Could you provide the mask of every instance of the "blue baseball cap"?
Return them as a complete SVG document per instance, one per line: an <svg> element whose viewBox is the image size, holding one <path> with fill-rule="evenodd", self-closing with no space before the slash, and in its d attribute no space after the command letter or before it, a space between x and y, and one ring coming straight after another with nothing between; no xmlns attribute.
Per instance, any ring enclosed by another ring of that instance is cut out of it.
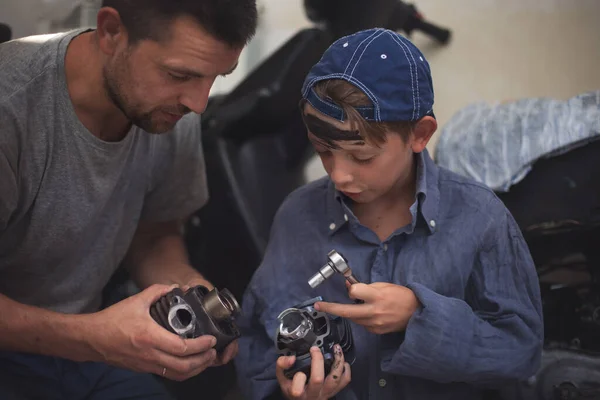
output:
<svg viewBox="0 0 600 400"><path fill-rule="evenodd" d="M378 28L360 31L337 40L326 50L319 62L312 67L305 80L302 89L302 97L321 113L343 122L345 118L343 109L331 101L319 97L314 90L315 84L323 80L338 79L346 80L364 92L372 102L373 107L357 107L356 110L368 121L384 122L401 121L415 121L427 115L433 116L434 93L430 67L421 51L410 41L403 36L391 30Z"/></svg>

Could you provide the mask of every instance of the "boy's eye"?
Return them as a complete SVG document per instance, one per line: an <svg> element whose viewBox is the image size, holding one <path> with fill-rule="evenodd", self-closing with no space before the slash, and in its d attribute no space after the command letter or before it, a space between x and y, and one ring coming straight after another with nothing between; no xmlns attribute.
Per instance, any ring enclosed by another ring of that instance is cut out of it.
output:
<svg viewBox="0 0 600 400"><path fill-rule="evenodd" d="M360 164L367 164L373 161L375 157L374 156L365 158L360 158L356 156L351 155L352 160Z"/></svg>

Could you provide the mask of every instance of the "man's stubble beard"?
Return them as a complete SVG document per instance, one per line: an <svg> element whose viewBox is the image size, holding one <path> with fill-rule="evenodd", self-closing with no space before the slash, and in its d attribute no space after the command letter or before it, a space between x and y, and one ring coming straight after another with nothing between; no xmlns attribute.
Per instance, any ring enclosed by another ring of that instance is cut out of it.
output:
<svg viewBox="0 0 600 400"><path fill-rule="evenodd" d="M125 56L121 56L118 63L120 67L110 69L106 65L103 70L103 75L104 87L107 95L111 101L125 116L132 124L149 133L163 133L164 130L158 131L156 127L153 125L151 112L142 113L138 111L139 107L132 105L127 96L127 89L121 83L124 79L125 74L127 67Z"/></svg>

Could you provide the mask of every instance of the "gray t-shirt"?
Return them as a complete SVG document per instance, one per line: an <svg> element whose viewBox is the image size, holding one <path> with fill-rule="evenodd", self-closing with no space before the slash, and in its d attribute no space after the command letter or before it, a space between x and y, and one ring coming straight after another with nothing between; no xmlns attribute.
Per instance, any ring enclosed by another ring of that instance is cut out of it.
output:
<svg viewBox="0 0 600 400"><path fill-rule="evenodd" d="M25 38L0 45L0 293L19 302L66 313L94 312L101 305L101 291L124 257L140 220L165 221L185 217L203 206L208 200L205 169L200 137L200 116L188 115L179 122L173 131L161 135L149 134L134 126L121 142L106 142L91 134L77 118L67 90L64 66L65 53L70 40L84 30L77 30L66 33Z"/></svg>

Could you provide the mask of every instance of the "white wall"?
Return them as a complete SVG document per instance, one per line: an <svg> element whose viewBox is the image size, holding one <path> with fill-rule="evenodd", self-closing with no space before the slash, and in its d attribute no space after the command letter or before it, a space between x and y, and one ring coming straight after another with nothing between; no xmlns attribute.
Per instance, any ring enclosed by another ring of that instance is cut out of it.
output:
<svg viewBox="0 0 600 400"><path fill-rule="evenodd" d="M425 54L431 64L436 94L435 114L441 127L457 110L475 101L495 102L525 97L551 96L558 98L567 98L583 91L600 88L600 0L415 0L415 4L430 21L449 28L453 31L453 41L446 47L435 46L430 39L417 33L412 38ZM264 56L300 28L308 25L302 6L302 0L261 0L265 7L266 20L258 37L262 43L258 48ZM312 179L325 173L316 159L309 167L308 176ZM436 134L428 147L433 151L438 139Z"/></svg>
<svg viewBox="0 0 600 400"><path fill-rule="evenodd" d="M41 1L27 1L5 0L0 0L0 22L8 24L11 28L13 38L17 38L26 36L37 33L37 21L40 15L35 11Z"/></svg>
<svg viewBox="0 0 600 400"><path fill-rule="evenodd" d="M425 54L431 64L436 94L435 112L441 127L459 109L475 101L495 102L525 97L550 96L558 98L566 98L587 90L600 88L600 0L414 0L417 6L430 21L449 28L453 31L453 40L448 47L438 47L429 39L417 33L412 38ZM233 88L256 63L268 55L300 29L310 25L303 8L303 0L259 0L260 22L256 37L243 53L240 68L232 76L216 81L213 93L225 92ZM67 4L76 0L0 0L0 20L9 20L17 37L35 33L43 10L39 5L52 2ZM313 178L323 174L320 163L316 162L309 167L309 176ZM438 139L436 134L428 147L433 150Z"/></svg>
<svg viewBox="0 0 600 400"><path fill-rule="evenodd" d="M13 38L18 38L31 35L49 33L68 29L61 28L60 23L72 14L73 10L77 9L81 4L84 12L75 14L76 22L79 26L95 26L96 12L100 5L101 0L0 0L0 22L8 24L11 28Z"/></svg>

